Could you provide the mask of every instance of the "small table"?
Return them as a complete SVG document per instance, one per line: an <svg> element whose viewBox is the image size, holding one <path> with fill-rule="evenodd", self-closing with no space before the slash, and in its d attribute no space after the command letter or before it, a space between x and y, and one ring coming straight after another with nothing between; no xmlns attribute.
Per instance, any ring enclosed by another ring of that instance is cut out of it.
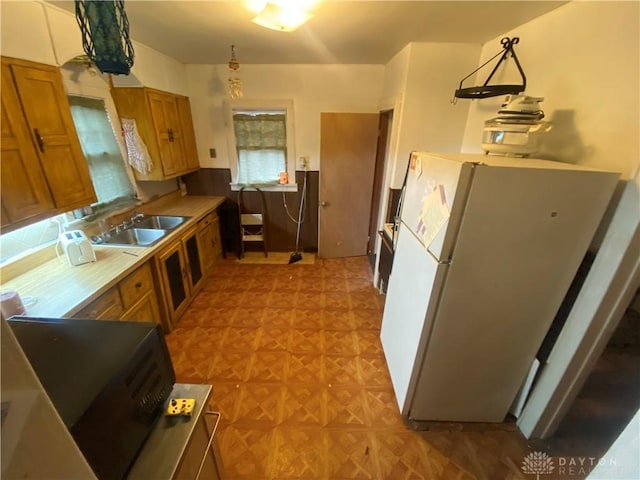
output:
<svg viewBox="0 0 640 480"><path fill-rule="evenodd" d="M175 384L173 389L163 408L163 412L143 446L128 475L127 480L199 479L221 479L222 462L214 438L220 417L220 413L209 411L208 401L212 391L212 385ZM188 398L195 399L195 406L192 416L165 416L164 412L169 401L174 398ZM211 415L217 417L213 425L210 421Z"/></svg>

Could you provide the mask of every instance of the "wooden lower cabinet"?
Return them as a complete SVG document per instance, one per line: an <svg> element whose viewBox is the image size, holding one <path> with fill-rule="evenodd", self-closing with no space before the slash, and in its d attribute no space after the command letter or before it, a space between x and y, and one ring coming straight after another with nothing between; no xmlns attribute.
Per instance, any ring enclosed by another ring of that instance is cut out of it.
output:
<svg viewBox="0 0 640 480"><path fill-rule="evenodd" d="M123 313L120 319L129 321L146 322L152 321L160 324L159 319L160 316L158 304L155 292L148 292L132 307L130 309Z"/></svg>
<svg viewBox="0 0 640 480"><path fill-rule="evenodd" d="M222 258L222 247L220 231L220 221L217 212L212 212L203 218L198 224L198 242L200 251L202 268L204 275L208 275L212 270L217 262Z"/></svg>
<svg viewBox="0 0 640 480"><path fill-rule="evenodd" d="M117 319L131 321L163 323L161 319L151 266L149 261L137 269L73 316L76 318L112 320Z"/></svg>
<svg viewBox="0 0 640 480"><path fill-rule="evenodd" d="M161 286L163 302L167 317L172 326L182 314L189 304L193 296L202 288L204 281L212 266L211 261L208 256L211 248L207 242L207 234L203 234L203 230L198 224L190 228L178 239L164 249L155 257L159 280Z"/></svg>
<svg viewBox="0 0 640 480"><path fill-rule="evenodd" d="M107 291L73 316L76 318L97 319L107 320L108 319L119 319L124 310L117 286L114 286Z"/></svg>

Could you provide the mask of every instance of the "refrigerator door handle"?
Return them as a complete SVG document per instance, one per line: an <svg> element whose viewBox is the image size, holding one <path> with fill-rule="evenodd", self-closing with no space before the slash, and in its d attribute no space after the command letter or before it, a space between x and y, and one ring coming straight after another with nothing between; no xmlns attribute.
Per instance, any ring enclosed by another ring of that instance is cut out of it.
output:
<svg viewBox="0 0 640 480"><path fill-rule="evenodd" d="M427 252L437 264L446 265L450 265L452 261L452 259L450 258L445 260L441 260L436 257L427 247L426 250Z"/></svg>

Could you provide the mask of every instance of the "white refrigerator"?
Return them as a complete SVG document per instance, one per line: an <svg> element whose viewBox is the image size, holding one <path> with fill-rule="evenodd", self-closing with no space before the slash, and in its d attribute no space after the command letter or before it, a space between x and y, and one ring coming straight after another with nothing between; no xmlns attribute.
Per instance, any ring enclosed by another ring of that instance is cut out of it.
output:
<svg viewBox="0 0 640 480"><path fill-rule="evenodd" d="M417 421L502 422L528 373L538 349L561 303L607 207L619 175L552 161L471 154L415 153L411 154L402 202L396 249L387 292L381 330L381 340L399 408L405 417Z"/></svg>

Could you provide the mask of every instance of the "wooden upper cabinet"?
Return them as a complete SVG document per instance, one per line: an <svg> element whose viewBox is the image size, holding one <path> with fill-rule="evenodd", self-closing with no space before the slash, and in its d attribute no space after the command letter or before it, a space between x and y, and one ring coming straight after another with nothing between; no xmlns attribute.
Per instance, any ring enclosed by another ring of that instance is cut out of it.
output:
<svg viewBox="0 0 640 480"><path fill-rule="evenodd" d="M14 224L57 212L67 211L94 203L96 198L87 163L82 151L71 115L70 109L59 70L52 66L2 57L2 183L3 225Z"/></svg>
<svg viewBox="0 0 640 480"><path fill-rule="evenodd" d="M191 111L189 99L186 97L178 96L177 99L178 112L184 145L186 162L186 168L190 170L197 170L199 167L199 162L196 143Z"/></svg>
<svg viewBox="0 0 640 480"><path fill-rule="evenodd" d="M18 221L41 215L54 209L54 205L35 148L31 140L28 128L21 110L19 98L13 82L10 67L3 62L1 74L1 165L2 169L1 182L2 208L2 218L1 222L3 227Z"/></svg>
<svg viewBox="0 0 640 480"><path fill-rule="evenodd" d="M136 179L141 180L163 180L176 177L197 170L199 166L193 133L193 126L190 109L185 109L184 104L185 99L188 108L188 98L148 88L112 88L112 95L120 117L129 118L136 120L137 129L148 150L154 164L152 170L146 175L134 170Z"/></svg>

